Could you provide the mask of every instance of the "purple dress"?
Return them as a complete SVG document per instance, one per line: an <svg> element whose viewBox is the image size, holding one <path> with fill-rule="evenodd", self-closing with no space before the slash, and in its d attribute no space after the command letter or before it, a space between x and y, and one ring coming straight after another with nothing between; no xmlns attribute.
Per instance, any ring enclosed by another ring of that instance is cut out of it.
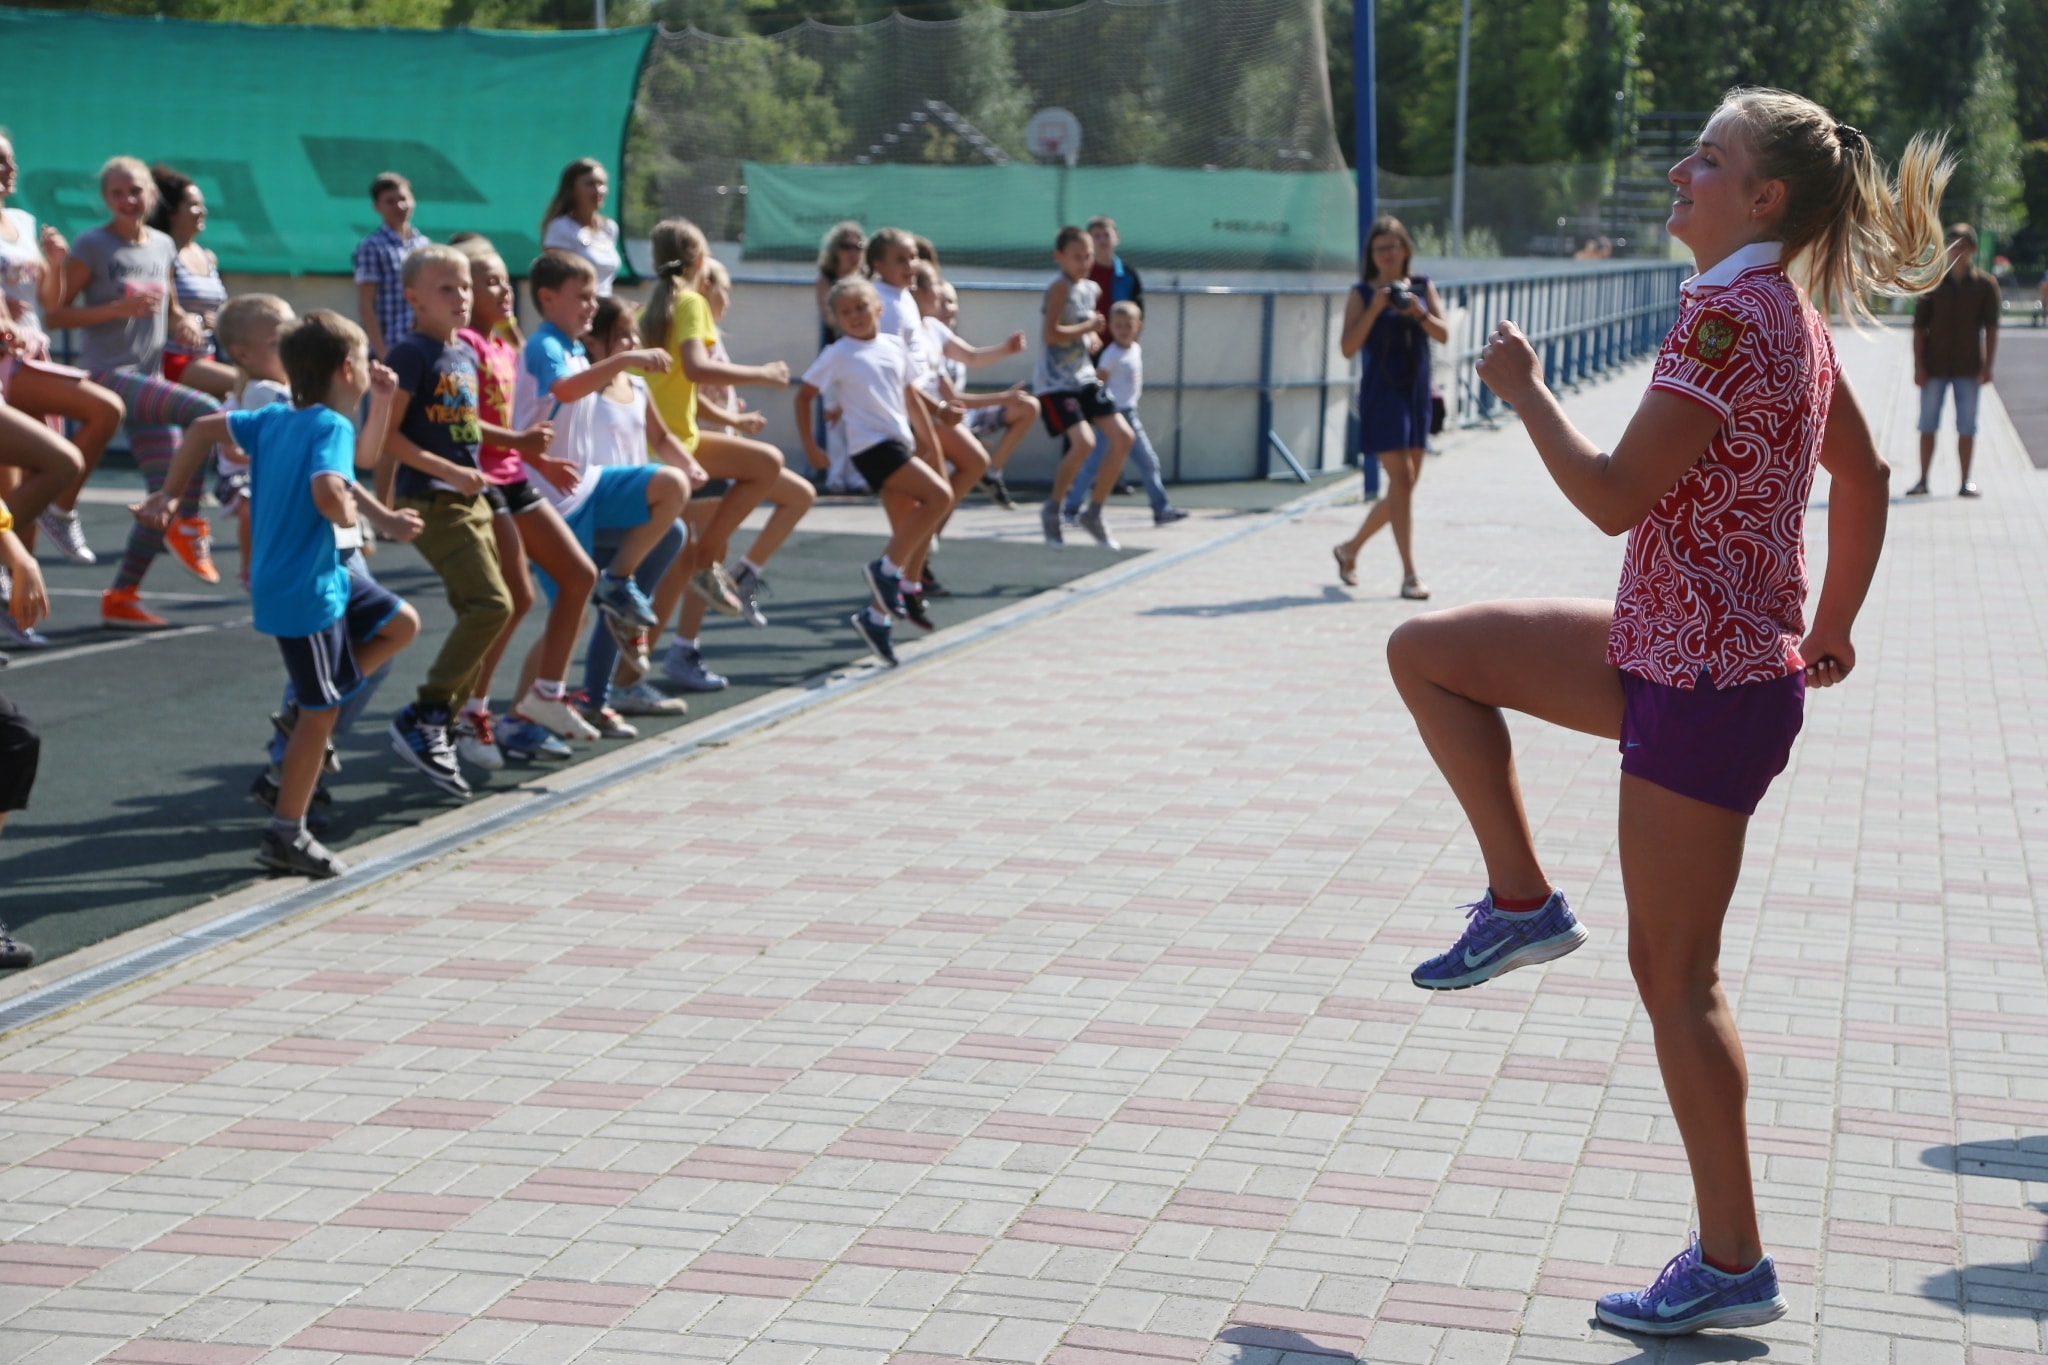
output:
<svg viewBox="0 0 2048 1365"><path fill-rule="evenodd" d="M1429 338L1420 323L1387 309L1375 321L1360 351L1363 363L1358 404L1360 451L1365 456L1426 446L1431 414L1431 379ZM1428 276L1411 275L1409 289L1419 298L1427 300ZM1367 285L1353 286L1365 297Z"/></svg>

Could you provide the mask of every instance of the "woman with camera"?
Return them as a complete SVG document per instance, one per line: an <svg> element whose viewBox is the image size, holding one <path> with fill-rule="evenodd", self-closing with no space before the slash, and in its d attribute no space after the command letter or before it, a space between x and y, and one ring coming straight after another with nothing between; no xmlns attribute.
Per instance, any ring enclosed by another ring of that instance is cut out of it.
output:
<svg viewBox="0 0 2048 1365"><path fill-rule="evenodd" d="M1424 601L1430 594L1417 576L1411 552L1411 499L1422 465L1431 416L1430 341L1448 341L1447 322L1438 294L1427 276L1410 274L1414 246L1406 228L1394 217L1380 217L1371 226L1364 255L1363 278L1348 297L1340 345L1345 358L1364 353L1358 412L1362 455L1378 458L1387 477L1387 494L1375 503L1354 536L1332 548L1342 584L1357 585L1356 561L1361 548L1381 527L1391 524L1404 573L1400 596Z"/></svg>

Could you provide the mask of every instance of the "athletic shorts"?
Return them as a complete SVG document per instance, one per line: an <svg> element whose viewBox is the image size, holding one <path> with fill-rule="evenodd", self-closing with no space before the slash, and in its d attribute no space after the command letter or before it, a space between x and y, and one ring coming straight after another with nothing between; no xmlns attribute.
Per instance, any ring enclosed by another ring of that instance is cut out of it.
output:
<svg viewBox="0 0 2048 1365"><path fill-rule="evenodd" d="M1007 425L1004 409L999 406L971 408L968 413L967 422L968 429L977 436L997 433L1006 429Z"/></svg>
<svg viewBox="0 0 2048 1365"><path fill-rule="evenodd" d="M722 498L731 490L733 483L732 479L716 478L709 480L701 487L692 492L692 501L707 501Z"/></svg>
<svg viewBox="0 0 2048 1365"><path fill-rule="evenodd" d="M26 809L39 767L40 741L38 733L10 699L0 694L0 812L10 812Z"/></svg>
<svg viewBox="0 0 2048 1365"><path fill-rule="evenodd" d="M486 483L484 493L496 516L517 516L540 506L546 499L526 478L505 484Z"/></svg>
<svg viewBox="0 0 2048 1365"><path fill-rule="evenodd" d="M364 574L350 573L350 595L342 616L324 630L305 637L279 637L277 641L300 709L320 712L339 706L365 684L355 658L355 647L372 639L402 608L402 600Z"/></svg>
<svg viewBox="0 0 2048 1365"><path fill-rule="evenodd" d="M1787 766L1792 745L1803 724L1804 674L1798 671L1781 678L1718 689L1703 668L1693 690L1676 688L1621 671L1625 705L1620 741L1622 771L1687 797L1745 814L1753 814L1772 781Z"/></svg>
<svg viewBox="0 0 2048 1365"><path fill-rule="evenodd" d="M586 554L594 555L598 534L605 531L624 531L647 524L650 514L647 491L651 481L662 465L647 464L635 466L607 466L600 469L598 482L589 497L565 520ZM537 565L533 565L534 573L547 601L552 605L558 590L555 581Z"/></svg>
<svg viewBox="0 0 2048 1365"><path fill-rule="evenodd" d="M1083 423L1116 415L1117 407L1100 383L1091 383L1078 390L1057 391L1038 395L1043 423L1049 434L1055 438L1063 437L1067 431Z"/></svg>
<svg viewBox="0 0 2048 1365"><path fill-rule="evenodd" d="M849 460L870 488L879 494L888 478L912 461L915 455L911 448L900 440L890 439L852 455Z"/></svg>

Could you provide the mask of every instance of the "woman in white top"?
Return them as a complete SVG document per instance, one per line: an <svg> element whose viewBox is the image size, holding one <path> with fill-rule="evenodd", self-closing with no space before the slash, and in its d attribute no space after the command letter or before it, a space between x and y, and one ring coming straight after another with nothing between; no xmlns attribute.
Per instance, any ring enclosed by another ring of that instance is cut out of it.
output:
<svg viewBox="0 0 2048 1365"><path fill-rule="evenodd" d="M582 157L570 163L563 171L542 220L542 247L559 248L585 258L596 269L598 296L609 297L624 262L618 246L619 226L615 220L605 217L601 211L609 192L609 178L604 166L594 158Z"/></svg>
<svg viewBox="0 0 2048 1365"><path fill-rule="evenodd" d="M125 415L124 404L114 393L92 382L83 370L52 364L42 316L58 304L68 243L54 227L38 227L33 215L4 203L15 190L19 174L12 141L0 133L0 296L0 326L12 332L12 342L0 346L0 393L10 405L36 418L67 420L76 424L74 440L83 471L38 514L16 501L11 487L3 490L18 514L16 533L31 550L40 526L59 550L75 563L93 563L97 558L85 540L75 509L79 494Z"/></svg>

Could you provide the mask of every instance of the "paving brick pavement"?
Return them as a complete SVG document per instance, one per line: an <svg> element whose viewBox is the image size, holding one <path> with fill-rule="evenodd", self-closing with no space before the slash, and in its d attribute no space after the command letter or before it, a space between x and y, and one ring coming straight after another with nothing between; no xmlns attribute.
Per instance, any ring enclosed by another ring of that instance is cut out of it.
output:
<svg viewBox="0 0 2048 1365"><path fill-rule="evenodd" d="M1482 885L1475 849L1386 680L1380 643L1405 614L1390 546L1371 547L1357 592L1329 583L1327 549L1358 512L1319 511L637 782L0 1043L0 1359L26 1364L299 1365L356 1360L1128 1365L1775 1360L1851 1365L2048 1363L2048 1006L2035 878L2048 804L2048 493L1994 410L1976 503L1900 504L1850 686L1814 696L1793 765L1757 816L1724 956L1750 1050L1760 1195L1793 1313L1753 1336L1645 1346L1590 1324L1590 1296L1646 1277L1685 1237L1690 1189L1624 959L1610 746L1518 723L1522 772L1543 848L1596 935L1574 958L1470 992L1424 997L1405 978ZM1612 590L1620 550L1574 517L1510 429L1433 460L1422 486L1418 544L1438 600ZM1897 462L1912 440L1900 335L1843 341ZM1640 388L1639 373L1572 400L1595 436L1616 435Z"/></svg>

